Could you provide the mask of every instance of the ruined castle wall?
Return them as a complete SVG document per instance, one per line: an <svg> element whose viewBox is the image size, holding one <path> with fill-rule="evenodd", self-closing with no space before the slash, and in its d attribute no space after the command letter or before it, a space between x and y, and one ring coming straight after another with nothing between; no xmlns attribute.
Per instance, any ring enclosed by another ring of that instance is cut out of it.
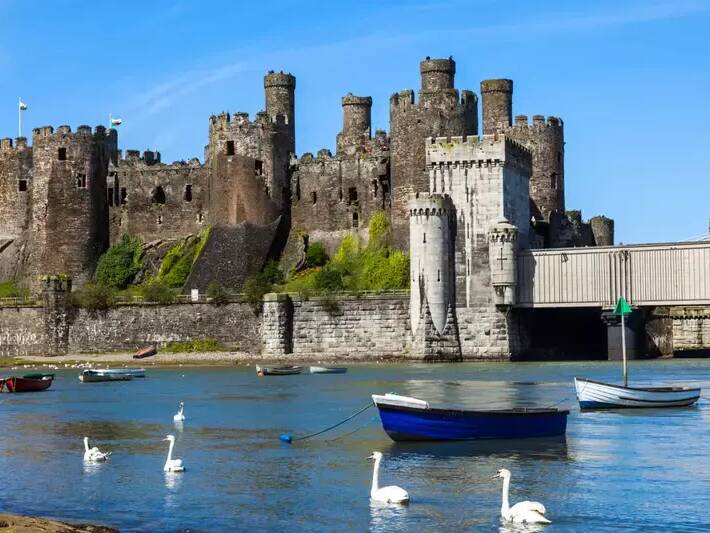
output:
<svg viewBox="0 0 710 533"><path fill-rule="evenodd" d="M45 324L45 311L43 307L0 307L0 357L31 355L44 355L47 344Z"/></svg>
<svg viewBox="0 0 710 533"><path fill-rule="evenodd" d="M145 243L161 239L174 239L196 234L207 224L206 201L207 169L196 160L185 163L178 162L168 165L159 163L159 155L147 151L141 158L136 151L128 151L125 158L120 160L110 175L107 190L107 200L110 215L111 243L116 243L125 235L137 236Z"/></svg>
<svg viewBox="0 0 710 533"><path fill-rule="evenodd" d="M106 182L109 162L117 157L117 139L115 130L107 131L99 125L93 133L88 126L80 126L74 134L68 126L60 126L55 133L52 127L37 128L33 132L33 178L31 198L32 204L32 227L28 275L30 284L35 287L39 276L47 274L70 274L79 285L92 277L98 256L108 247L109 241L108 211L106 207Z"/></svg>
<svg viewBox="0 0 710 533"><path fill-rule="evenodd" d="M414 99L414 92L410 90L396 93L390 97L390 119L392 195L392 219L395 242L405 250L408 246L407 202L410 194L428 190L429 179L427 175L424 139L428 137L473 135L478 133L477 112L477 96L471 91L459 92L453 88L456 63L452 60L427 60L420 63L422 82L418 103Z"/></svg>
<svg viewBox="0 0 710 533"><path fill-rule="evenodd" d="M0 139L0 240L16 239L27 229L29 222L29 201L32 178L32 149L28 147L25 138L20 138L14 142L10 139Z"/></svg>

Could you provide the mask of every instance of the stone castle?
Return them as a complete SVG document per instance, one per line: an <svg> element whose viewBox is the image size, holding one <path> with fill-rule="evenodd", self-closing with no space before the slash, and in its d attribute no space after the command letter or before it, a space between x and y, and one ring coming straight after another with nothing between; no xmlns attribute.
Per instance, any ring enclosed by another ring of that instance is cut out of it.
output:
<svg viewBox="0 0 710 533"><path fill-rule="evenodd" d="M118 149L118 131L101 127L44 127L33 130L31 147L26 138L0 140L0 280L13 280L37 290L41 275L71 274L75 288L92 277L99 255L125 235L137 236L145 243L184 239L209 224L213 229L202 256L195 264L188 284L203 289L211 279L236 288L271 257L295 266L310 242L320 241L332 252L345 234L355 232L367 239L367 224L372 214L383 209L390 216L395 246L412 251L411 327L418 350L431 356L481 351L480 336L497 337L501 353L514 351L512 333L505 310L511 299L510 279L515 250L522 248L575 247L613 244L613 221L601 215L583 223L580 211L565 211L564 127L559 117L513 115L513 82L504 78L481 82L481 136L479 132L478 96L472 91L455 89L455 60L427 58L420 63L421 85L417 98L412 90L398 91L390 97L390 131L371 131L371 97L348 94L342 98L343 124L335 149L295 155L295 76L271 71L264 76L265 108L252 121L246 113L223 113L210 117L205 159L163 163L158 152ZM501 273L493 269L494 260L500 263Z"/></svg>

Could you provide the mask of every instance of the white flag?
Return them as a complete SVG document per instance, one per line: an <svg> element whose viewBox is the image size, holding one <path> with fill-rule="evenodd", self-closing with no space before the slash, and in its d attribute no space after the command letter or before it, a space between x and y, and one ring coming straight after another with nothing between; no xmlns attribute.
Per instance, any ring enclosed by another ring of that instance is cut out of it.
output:
<svg viewBox="0 0 710 533"><path fill-rule="evenodd" d="M28 109L28 107L26 103L24 103L20 98L19 103L19 109L20 111L24 111Z"/></svg>

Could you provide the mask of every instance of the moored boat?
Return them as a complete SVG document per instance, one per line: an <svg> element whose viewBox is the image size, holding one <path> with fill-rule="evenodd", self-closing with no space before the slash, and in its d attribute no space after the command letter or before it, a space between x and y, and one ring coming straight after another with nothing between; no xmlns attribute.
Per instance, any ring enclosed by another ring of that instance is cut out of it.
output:
<svg viewBox="0 0 710 533"><path fill-rule="evenodd" d="M520 408L493 410L472 410L457 408L431 408L428 402L419 399L391 394L371 396L379 411L383 428L393 441L438 441L496 439L518 439L562 435L566 432L567 416L570 411L553 408Z"/></svg>
<svg viewBox="0 0 710 533"><path fill-rule="evenodd" d="M6 378L0 380L0 391L5 390L12 393L23 392L33 392L45 390L49 388L53 382L54 374L29 374L21 377L13 376Z"/></svg>
<svg viewBox="0 0 710 533"><path fill-rule="evenodd" d="M347 372L347 368L343 367L330 367L314 366L310 366L308 371L312 374L341 374Z"/></svg>
<svg viewBox="0 0 710 533"><path fill-rule="evenodd" d="M103 374L116 375L129 375L135 378L141 378L145 377L145 372L146 372L144 368L108 368L104 369L94 368L96 369L91 369L91 371Z"/></svg>
<svg viewBox="0 0 710 533"><path fill-rule="evenodd" d="M93 370L84 370L79 376L79 380L86 383L120 381L128 381L133 379L133 376L129 374L115 374L98 372Z"/></svg>
<svg viewBox="0 0 710 533"><path fill-rule="evenodd" d="M266 367L262 367L256 364L256 374L261 377L264 376L276 376L289 375L300 374L303 372L303 368L298 366L286 366Z"/></svg>
<svg viewBox="0 0 710 533"><path fill-rule="evenodd" d="M145 358L150 357L157 354L157 346L150 346L140 350L133 355L133 359L141 359Z"/></svg>
<svg viewBox="0 0 710 533"><path fill-rule="evenodd" d="M575 378L575 390L581 409L649 408L668 407L680 407L689 406L698 401L701 392L701 388L679 387L631 387L600 382L582 378Z"/></svg>

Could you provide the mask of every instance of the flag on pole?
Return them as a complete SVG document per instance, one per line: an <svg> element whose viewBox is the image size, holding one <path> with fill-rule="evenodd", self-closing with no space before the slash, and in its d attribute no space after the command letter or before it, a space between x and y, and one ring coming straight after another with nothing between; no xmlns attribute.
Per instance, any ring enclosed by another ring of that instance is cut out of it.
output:
<svg viewBox="0 0 710 533"><path fill-rule="evenodd" d="M113 118L111 114L109 114L110 127L116 127L122 124L122 119L120 118Z"/></svg>
<svg viewBox="0 0 710 533"><path fill-rule="evenodd" d="M20 98L19 101L19 109L20 111L24 111L28 109L28 107L26 103L24 103Z"/></svg>

